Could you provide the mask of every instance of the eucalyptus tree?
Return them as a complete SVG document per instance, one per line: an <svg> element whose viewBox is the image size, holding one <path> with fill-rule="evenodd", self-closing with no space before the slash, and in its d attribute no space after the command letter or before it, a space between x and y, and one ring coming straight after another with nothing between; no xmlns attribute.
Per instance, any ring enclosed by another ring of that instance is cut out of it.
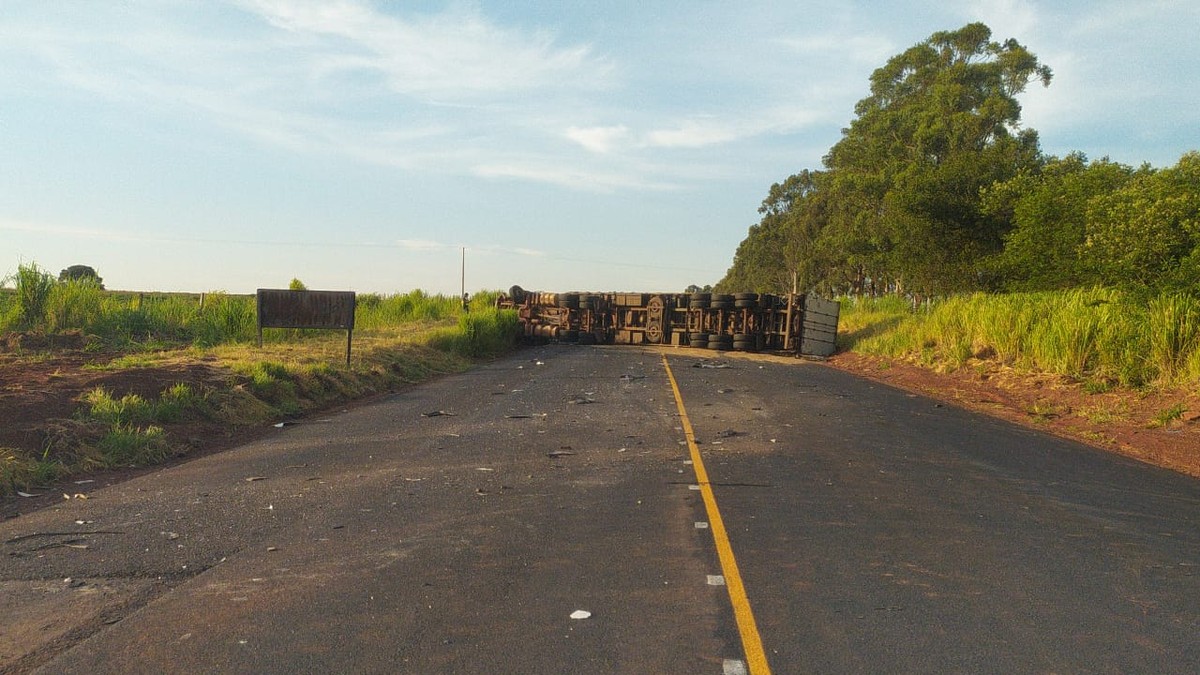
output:
<svg viewBox="0 0 1200 675"><path fill-rule="evenodd" d="M1016 98L1035 79L1048 86L1053 73L1014 38L1001 43L991 41L992 31L983 23L971 23L955 31L939 32L891 59L870 77L870 95L856 104L856 117L824 159L830 174L829 197L832 201L826 238L847 254L846 261L879 290L908 290L923 293L942 293L985 285L982 262L999 251L1009 223L980 209L981 189L1037 165L1040 159L1037 132L1020 126L1021 107Z"/></svg>
<svg viewBox="0 0 1200 675"><path fill-rule="evenodd" d="M746 291L784 293L796 288L808 290L825 275L820 267L819 237L824 224L818 185L824 174L805 170L771 186L759 209L761 220L751 227L735 253L732 265L724 277L716 286L718 291Z"/></svg>

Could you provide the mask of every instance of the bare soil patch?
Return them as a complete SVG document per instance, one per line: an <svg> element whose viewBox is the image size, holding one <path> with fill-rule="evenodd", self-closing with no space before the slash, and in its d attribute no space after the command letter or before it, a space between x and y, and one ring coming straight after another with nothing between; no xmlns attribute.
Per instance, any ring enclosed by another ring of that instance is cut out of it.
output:
<svg viewBox="0 0 1200 675"><path fill-rule="evenodd" d="M104 366L120 355L67 350L17 354L0 351L0 447L38 456L48 447L78 441L71 435L88 433L76 420L82 394L101 386L117 397L132 393L148 399L155 399L166 389L177 383L185 383L198 393L233 386L236 376L230 371L205 360L181 355L179 359L162 365L104 370ZM210 420L189 419L165 425L174 445L180 454L192 457L230 447L252 436L260 430L236 428ZM0 497L0 519L12 517L44 505L52 496L61 499L61 493L80 490L48 488L35 490L42 498ZM104 471L103 482L111 483L153 468ZM100 477L75 474L63 483L69 485L76 480Z"/></svg>
<svg viewBox="0 0 1200 675"><path fill-rule="evenodd" d="M1186 389L1158 389L1143 391L1113 390L1091 394L1083 384L1063 376L1021 373L992 360L975 360L952 372L941 372L901 360L842 353L830 358L828 365L883 383L997 417L1200 478L1200 394Z"/></svg>

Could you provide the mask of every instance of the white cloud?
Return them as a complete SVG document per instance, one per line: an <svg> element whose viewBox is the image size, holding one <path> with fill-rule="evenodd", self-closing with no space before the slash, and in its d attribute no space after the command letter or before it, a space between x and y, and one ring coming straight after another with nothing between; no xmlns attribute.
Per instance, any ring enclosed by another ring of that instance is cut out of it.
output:
<svg viewBox="0 0 1200 675"><path fill-rule="evenodd" d="M619 141L624 140L628 135L629 129L623 125L616 126L579 128L574 126L568 128L564 134L567 138L577 143L589 151L602 154L609 153Z"/></svg>
<svg viewBox="0 0 1200 675"><path fill-rule="evenodd" d="M5 230L79 239L102 240L119 242L128 241L138 241L142 238L132 235L104 229L57 225L57 224L0 218L0 230Z"/></svg>
<svg viewBox="0 0 1200 675"><path fill-rule="evenodd" d="M509 178L526 180L593 192L609 192L619 188L633 188L651 190L671 190L679 188L678 184L651 178L649 173L641 171L611 171L583 168L573 164L546 159L529 159L479 164L473 168L474 175L486 178Z"/></svg>
<svg viewBox="0 0 1200 675"><path fill-rule="evenodd" d="M320 62L319 73L361 70L381 76L394 91L406 94L454 100L481 95L504 94L548 86L560 87L582 82L591 87L605 80L611 67L601 59L594 57L587 45L558 46L550 33L511 30L492 24L475 11L459 8L442 13L403 19L377 11L363 2L312 0L246 0L240 4L278 28L306 36L332 39L329 44L318 44L317 50L327 52Z"/></svg>
<svg viewBox="0 0 1200 675"><path fill-rule="evenodd" d="M360 1L246 0L235 4L243 10L238 30L218 39L184 24L182 17L142 6L109 13L100 10L68 22L0 26L0 52L13 52L38 59L67 90L130 106L140 116L172 116L194 127L206 124L233 131L256 142L316 156L339 157L404 169L469 174L474 166L502 161L534 141L551 142L557 123L530 126L531 109L554 118L552 100L561 92L608 87L611 65L582 43L560 45L551 33L501 26L466 8L402 18ZM209 5L210 21L230 20Z"/></svg>
<svg viewBox="0 0 1200 675"><path fill-rule="evenodd" d="M467 248L468 253L475 252L479 252L487 254L505 254L542 258L547 255L544 251L522 247L513 247L494 245L481 245Z"/></svg>
<svg viewBox="0 0 1200 675"><path fill-rule="evenodd" d="M453 245L431 240L409 239L400 239L395 241L395 245L403 249L414 251L429 251L445 249L458 248L457 246Z"/></svg>
<svg viewBox="0 0 1200 675"><path fill-rule="evenodd" d="M669 128L655 130L645 134L645 144L651 147L668 148L696 148L725 143L770 133L789 133L806 127L821 119L824 114L798 106L782 106L754 112L748 112L731 120L709 116L686 119Z"/></svg>
<svg viewBox="0 0 1200 675"><path fill-rule="evenodd" d="M645 139L647 144L653 147L670 148L695 148L728 142L738 138L742 133L733 125L723 124L715 120L699 119L683 120L674 128L654 130L646 134Z"/></svg>

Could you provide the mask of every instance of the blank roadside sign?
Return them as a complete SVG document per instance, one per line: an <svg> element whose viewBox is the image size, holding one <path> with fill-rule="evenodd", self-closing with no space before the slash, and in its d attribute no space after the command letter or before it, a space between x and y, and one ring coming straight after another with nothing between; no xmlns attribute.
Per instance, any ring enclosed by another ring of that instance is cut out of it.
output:
<svg viewBox="0 0 1200 675"><path fill-rule="evenodd" d="M262 346L262 332L264 328L332 329L347 330L346 362L350 363L351 342L355 319L356 297L354 291L326 291L275 289L257 289L258 346Z"/></svg>

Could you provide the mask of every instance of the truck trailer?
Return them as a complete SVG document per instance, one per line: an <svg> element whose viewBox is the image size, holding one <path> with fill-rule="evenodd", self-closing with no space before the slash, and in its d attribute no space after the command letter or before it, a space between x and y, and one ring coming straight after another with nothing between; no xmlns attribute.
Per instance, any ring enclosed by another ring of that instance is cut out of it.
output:
<svg viewBox="0 0 1200 675"><path fill-rule="evenodd" d="M497 307L517 311L522 336L529 341L554 341L587 344L669 345L718 350L787 352L815 356L829 356L835 352L839 304L812 294L777 295L753 293L717 294L707 292L674 294L660 293L527 292L518 285L497 298Z"/></svg>

